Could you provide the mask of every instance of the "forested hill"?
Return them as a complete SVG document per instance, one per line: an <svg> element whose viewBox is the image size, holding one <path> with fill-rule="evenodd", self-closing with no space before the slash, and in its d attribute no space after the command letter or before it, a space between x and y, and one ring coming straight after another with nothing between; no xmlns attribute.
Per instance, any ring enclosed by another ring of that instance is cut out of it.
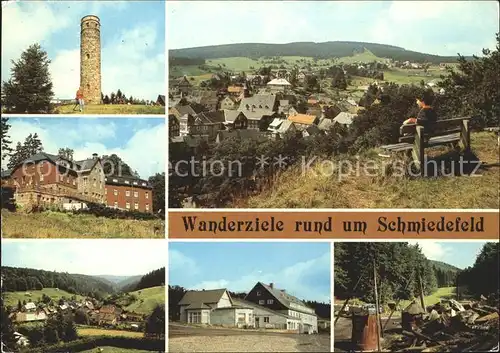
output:
<svg viewBox="0 0 500 353"><path fill-rule="evenodd" d="M143 276L136 285L134 290L139 290L152 287L165 285L165 267L162 267L162 268L152 271Z"/></svg>
<svg viewBox="0 0 500 353"><path fill-rule="evenodd" d="M260 57L273 56L298 56L322 58L344 57L351 56L357 53L361 53L366 49L370 51L376 56L382 58L390 58L394 60L406 61L438 63L443 62L454 62L458 58L455 56L448 57L422 53L408 50L400 47L382 44L360 42L342 41L331 41L322 43L308 42L298 42L283 44L244 43L208 46L169 50L169 56L173 58L210 59L230 57L247 57L256 59Z"/></svg>
<svg viewBox="0 0 500 353"><path fill-rule="evenodd" d="M457 267L444 262L439 261L435 260L429 260L433 266L437 269L439 269L445 271L452 271L456 272L461 271L461 269Z"/></svg>
<svg viewBox="0 0 500 353"><path fill-rule="evenodd" d="M105 279L79 274L73 274L25 268L6 267L2 266L3 287L2 291L18 291L39 290L45 288L58 288L73 294L88 295L92 293L109 294L114 292L114 288L113 283Z"/></svg>

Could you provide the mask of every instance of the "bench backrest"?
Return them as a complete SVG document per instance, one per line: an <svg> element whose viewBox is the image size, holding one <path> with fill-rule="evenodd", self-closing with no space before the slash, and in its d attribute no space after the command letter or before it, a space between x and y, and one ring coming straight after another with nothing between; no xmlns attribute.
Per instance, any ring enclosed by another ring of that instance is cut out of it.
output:
<svg viewBox="0 0 500 353"><path fill-rule="evenodd" d="M425 135L432 137L446 135L455 132L460 132L463 124L463 120L470 120L472 117L461 117L452 119L440 120L431 125L430 129L424 131ZM416 124L410 124L406 125L403 125L400 130L401 134L405 134L414 135L416 132Z"/></svg>

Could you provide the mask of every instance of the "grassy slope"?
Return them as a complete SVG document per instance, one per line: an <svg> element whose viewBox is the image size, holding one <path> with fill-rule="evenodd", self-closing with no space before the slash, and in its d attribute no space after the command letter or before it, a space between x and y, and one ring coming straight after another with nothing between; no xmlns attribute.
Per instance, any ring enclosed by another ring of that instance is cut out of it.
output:
<svg viewBox="0 0 500 353"><path fill-rule="evenodd" d="M47 212L36 214L13 213L2 210L2 236L6 238L60 238L79 237L83 236L97 238L153 238L164 238L164 221L160 220L129 220L111 219L89 215L75 215L68 213ZM155 225L160 227L159 233L154 234Z"/></svg>
<svg viewBox="0 0 500 353"><path fill-rule="evenodd" d="M52 300L56 301L63 297L68 298L72 297L74 295L62 290L57 290L54 288L45 288L41 290L35 290L15 292L5 292L5 305L10 306L16 306L19 300L23 303L23 300L36 302L40 302L43 294L49 296ZM76 295L77 300L83 299L83 297L79 295ZM26 293L31 293L31 296L26 295Z"/></svg>
<svg viewBox="0 0 500 353"><path fill-rule="evenodd" d="M137 313L142 314L150 314L157 304L165 304L165 286L158 286L156 287L146 288L138 291L128 293L134 295L139 299L127 307L123 308L128 311Z"/></svg>
<svg viewBox="0 0 500 353"><path fill-rule="evenodd" d="M135 338L140 338L144 337L144 333L142 332L130 331L120 330L104 329L96 328L82 327L78 327L77 330L79 337L98 336L119 336Z"/></svg>
<svg viewBox="0 0 500 353"><path fill-rule="evenodd" d="M152 352L150 351L131 349L120 348L108 346L103 346L105 347L98 347L102 349L102 351L100 351L96 348L88 350L82 351L79 353L100 353L98 352L107 353L148 353Z"/></svg>
<svg viewBox="0 0 500 353"><path fill-rule="evenodd" d="M498 193L499 185L499 168L495 167L485 171L480 171L481 177L446 177L427 179L418 178L411 180L380 176L368 176L361 172L361 176L351 175L343 178L339 181L338 175L328 173L331 169L322 169L320 165L316 163L310 172L302 173L300 167L290 169L279 176L273 187L245 200L239 200L231 207L268 208L460 208L499 209ZM471 134L471 144L474 151L483 162L494 163L499 163L497 140L493 134L485 132ZM387 159L380 158L372 151L379 166L383 163L388 163Z"/></svg>
<svg viewBox="0 0 500 353"><path fill-rule="evenodd" d="M441 288L438 288L438 290L430 295L426 296L424 296L424 302L426 306L429 305L435 304L439 302L441 298L446 299L455 298L456 296L456 287L445 287ZM411 301L407 300L402 300L400 303L401 308L403 309L411 303ZM418 297L417 300L419 300Z"/></svg>
<svg viewBox="0 0 500 353"><path fill-rule="evenodd" d="M132 105L119 104L115 105L92 105L90 104L85 106L84 114L165 114L165 107L161 106ZM56 108L56 112L62 114L80 114L79 109L73 110L75 104L69 105L63 105Z"/></svg>

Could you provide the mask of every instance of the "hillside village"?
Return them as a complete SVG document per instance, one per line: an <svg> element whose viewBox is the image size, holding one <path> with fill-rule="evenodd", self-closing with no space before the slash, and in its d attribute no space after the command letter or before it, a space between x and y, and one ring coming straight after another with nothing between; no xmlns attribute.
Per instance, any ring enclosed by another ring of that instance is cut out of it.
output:
<svg viewBox="0 0 500 353"><path fill-rule="evenodd" d="M103 278L91 277L91 287L96 289L86 294L72 287L68 289L51 288L31 289L23 291L10 291L9 288L18 288L18 283L23 282L20 275L27 270L30 285L37 283L36 288L40 288L40 283L50 278L51 272L37 270L9 268L5 267L7 275L2 275L2 285L7 283L7 288L3 287L2 294L2 314L8 317L6 324L12 327L12 337L3 339L4 342L12 342L20 349L24 347L38 348L57 343L61 340L65 342L76 342L80 339L104 336L146 338L153 340L164 339L165 300L164 291L164 281L161 277L165 269L151 272L132 284L131 288L136 290L128 292L117 289L115 285ZM75 275L62 274L54 276L51 283L71 283L78 288L90 288L86 278ZM58 334L50 330L63 330ZM150 283L151 287L144 287L145 283ZM102 290L114 291L107 293Z"/></svg>
<svg viewBox="0 0 500 353"><path fill-rule="evenodd" d="M173 143L184 143L191 147L198 146L202 140L212 143L218 143L230 137L260 140L271 138L282 138L288 132L298 132L305 138L310 136L327 132L332 125L337 123L349 127L359 111L372 104L377 104L381 101L375 94L369 99L364 99L369 90L383 92L384 75L383 71L395 67L402 68L409 71L420 70L416 75L424 76L431 64L393 61L388 63L377 61L368 63L336 64L330 62L315 64L320 66L285 66L286 62L277 57L262 62L269 65L247 72L235 72L222 67L211 75L204 75L207 79L197 82L193 77L181 76L169 80L169 137ZM444 94L444 89L437 89L437 79L428 79L424 85ZM355 78L366 78L363 85L356 85ZM439 69L444 70L446 65L442 62ZM274 62L282 65L270 64Z"/></svg>

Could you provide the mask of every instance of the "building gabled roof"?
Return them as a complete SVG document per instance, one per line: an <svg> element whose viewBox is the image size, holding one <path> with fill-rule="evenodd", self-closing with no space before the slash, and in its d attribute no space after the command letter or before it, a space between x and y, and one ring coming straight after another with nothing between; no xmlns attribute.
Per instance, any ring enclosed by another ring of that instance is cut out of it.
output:
<svg viewBox="0 0 500 353"><path fill-rule="evenodd" d="M282 134L287 132L289 130L295 127L294 123L292 121L288 120L284 120L277 130L276 130L277 132Z"/></svg>
<svg viewBox="0 0 500 353"><path fill-rule="evenodd" d="M272 85L279 86L291 86L291 85L286 79L282 78L275 78L267 83L267 85L274 86Z"/></svg>
<svg viewBox="0 0 500 353"><path fill-rule="evenodd" d="M268 116L273 111L276 103L276 95L264 94L258 94L251 97L246 97L242 99L238 110L246 112L247 111L255 110L260 109L269 113Z"/></svg>
<svg viewBox="0 0 500 353"><path fill-rule="evenodd" d="M193 303L189 305L184 309L186 310L192 310L207 309L211 309L211 307L201 302L196 302L198 303Z"/></svg>
<svg viewBox="0 0 500 353"><path fill-rule="evenodd" d="M196 115L197 113L193 108L191 105L179 105L179 104L172 108L173 112L174 110L174 115L176 110L180 116L182 116L188 114L192 115Z"/></svg>
<svg viewBox="0 0 500 353"><path fill-rule="evenodd" d="M333 120L336 122L341 124L348 125L352 124L353 121L356 116L357 115L345 112L340 112Z"/></svg>
<svg viewBox="0 0 500 353"><path fill-rule="evenodd" d="M234 110L223 110L225 121L226 122L234 122L239 115L241 114L245 115L242 112Z"/></svg>
<svg viewBox="0 0 500 353"><path fill-rule="evenodd" d="M179 305L189 305L198 303L209 304L213 304L218 303L223 295L227 291L224 287L223 289L205 290L195 291L191 290L186 292L179 303ZM230 299L229 292L228 294Z"/></svg>
<svg viewBox="0 0 500 353"><path fill-rule="evenodd" d="M332 119L326 118L324 118L319 122L318 127L320 130L327 131L332 127L334 123Z"/></svg>
<svg viewBox="0 0 500 353"><path fill-rule="evenodd" d="M152 189L152 187L147 180L142 179L130 176L116 176L110 175L112 176L106 176L105 179L105 184L108 185L114 185L129 186L133 188L143 188Z"/></svg>
<svg viewBox="0 0 500 353"><path fill-rule="evenodd" d="M244 91L244 87L238 86L232 85L234 86L228 86L227 91L229 93L238 93L238 94Z"/></svg>
<svg viewBox="0 0 500 353"><path fill-rule="evenodd" d="M202 112L196 115L195 118L200 120L202 124L212 124L221 123L225 122L225 113L222 111L213 111L211 112Z"/></svg>
<svg viewBox="0 0 500 353"><path fill-rule="evenodd" d="M302 124L306 124L308 125L313 124L317 117L313 115L303 114L295 114L297 115L292 115L288 116L288 120L295 123Z"/></svg>
<svg viewBox="0 0 500 353"><path fill-rule="evenodd" d="M293 304L307 308L311 309L314 313L307 312L308 314L315 315L314 310L306 305L305 303L296 297L287 293L283 290L278 289L270 286L261 282L258 282L257 285L261 285L264 288L283 305L287 308L293 310L298 311L302 311L293 305Z"/></svg>

